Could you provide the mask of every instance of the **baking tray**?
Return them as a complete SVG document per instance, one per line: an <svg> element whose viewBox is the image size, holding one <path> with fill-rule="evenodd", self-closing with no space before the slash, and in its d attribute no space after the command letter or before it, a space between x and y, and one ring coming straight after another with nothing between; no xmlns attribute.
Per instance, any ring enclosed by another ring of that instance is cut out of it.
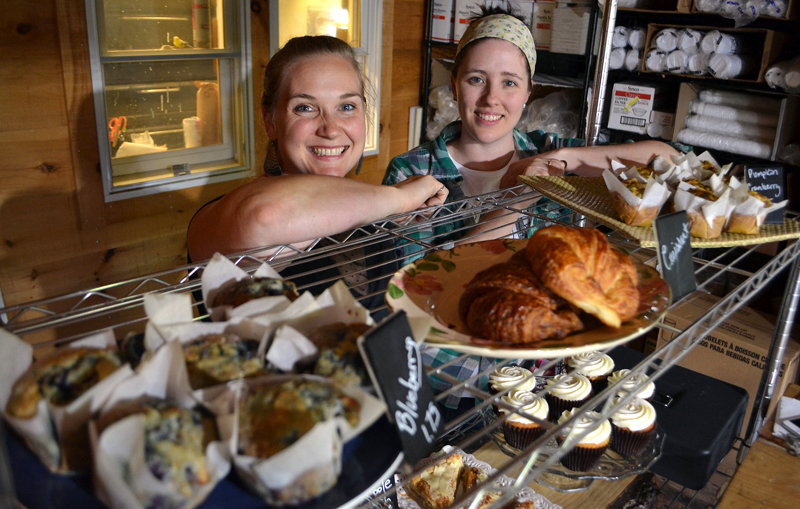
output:
<svg viewBox="0 0 800 509"><path fill-rule="evenodd" d="M610 194L603 179L599 177L580 177L576 176L558 177L539 177L519 176L519 180L551 199L604 225L614 229L645 247L656 247L656 239L652 228L628 225L618 219L618 215L613 207ZM757 235L750 235L734 233L724 233L719 237L711 239L691 237L691 246L695 248L713 248L752 245L791 239L800 238L800 223L786 218L782 225L763 225Z"/></svg>

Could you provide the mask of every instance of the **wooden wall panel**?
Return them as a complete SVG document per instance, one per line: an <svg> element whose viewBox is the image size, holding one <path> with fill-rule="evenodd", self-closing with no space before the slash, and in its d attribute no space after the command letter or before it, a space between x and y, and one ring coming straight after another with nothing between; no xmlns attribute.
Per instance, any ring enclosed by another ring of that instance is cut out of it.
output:
<svg viewBox="0 0 800 509"><path fill-rule="evenodd" d="M98 168L97 137L94 118L83 2L68 0L9 0L0 11L0 52L3 56L0 77L0 181L0 291L7 307L172 268L186 262L186 227L194 212L206 202L242 184L235 181L104 204ZM385 0L381 103L381 155L366 158L359 179L378 184L390 158L406 150L408 105L417 105L421 64L421 35L426 0L393 1ZM253 101L256 138L256 171L260 174L266 143L259 107L263 69L269 59L268 0L250 1L253 50ZM49 334L36 336L36 341L48 341ZM393 104L400 97L402 104Z"/></svg>
<svg viewBox="0 0 800 509"><path fill-rule="evenodd" d="M420 88L423 66L423 41L426 25L425 16L428 2L424 0L399 0L394 2L394 28L392 78L392 131L390 153L392 157L406 152L408 148L408 131L409 111L411 107L420 105Z"/></svg>

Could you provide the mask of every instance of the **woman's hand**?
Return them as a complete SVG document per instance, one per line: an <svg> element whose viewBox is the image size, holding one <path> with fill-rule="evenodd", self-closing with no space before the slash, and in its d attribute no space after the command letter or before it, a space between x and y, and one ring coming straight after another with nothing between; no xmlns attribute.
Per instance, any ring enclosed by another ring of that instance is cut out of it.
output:
<svg viewBox="0 0 800 509"><path fill-rule="evenodd" d="M522 159L511 164L501 180L500 187L502 189L513 187L519 184L517 177L521 175L530 176L560 176L564 175L567 165L566 161L554 158L548 153Z"/></svg>
<svg viewBox="0 0 800 509"><path fill-rule="evenodd" d="M412 176L394 185L395 188L402 191L406 196L406 205L403 210L407 212L427 207L438 206L444 204L450 191L440 182L430 175L425 176Z"/></svg>

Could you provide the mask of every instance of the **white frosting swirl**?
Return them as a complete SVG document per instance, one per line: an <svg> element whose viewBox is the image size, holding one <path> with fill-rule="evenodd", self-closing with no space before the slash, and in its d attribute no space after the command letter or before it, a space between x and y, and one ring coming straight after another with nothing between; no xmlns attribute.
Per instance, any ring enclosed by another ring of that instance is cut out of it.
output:
<svg viewBox="0 0 800 509"><path fill-rule="evenodd" d="M517 390L524 391L530 391L534 389L536 385L536 380L532 372L525 368L518 366L505 366L496 370L489 375L489 384L495 391L499 392L511 387Z"/></svg>
<svg viewBox="0 0 800 509"><path fill-rule="evenodd" d="M575 433L579 434L583 432L587 429L593 429L583 438L576 444L591 444L598 445L608 441L611 433L611 425L607 419L598 422L600 414L593 411L588 411L569 426L564 427L561 431L561 437L566 438L569 434L571 429L575 427ZM565 410L559 418L558 423L563 424L580 410L573 409L571 410Z"/></svg>
<svg viewBox="0 0 800 509"><path fill-rule="evenodd" d="M627 394L633 392L636 386L647 381L649 377L643 373L637 373L633 375L631 379L619 383L630 373L630 369L622 369L612 373L608 378L609 385L616 385L617 392ZM639 398L646 399L650 398L655 393L655 383L649 382L639 388L635 393Z"/></svg>
<svg viewBox="0 0 800 509"><path fill-rule="evenodd" d="M549 406L544 399L530 392L524 391L513 390L503 397L502 401L538 419L543 421L547 419L549 410ZM514 412L505 408L500 408L500 412L507 415L507 421L511 421L521 423L532 423L535 422Z"/></svg>
<svg viewBox="0 0 800 509"><path fill-rule="evenodd" d="M591 395L592 387L590 381L583 375L574 373L558 375L548 380L547 385L551 388L550 394L554 397L569 401L577 401L585 399Z"/></svg>
<svg viewBox="0 0 800 509"><path fill-rule="evenodd" d="M656 412L654 408L650 403L639 398L634 398L623 407L616 411L611 417L611 422L616 426L622 428L626 428L632 431L640 431L649 428L655 422L656 416Z"/></svg>
<svg viewBox="0 0 800 509"><path fill-rule="evenodd" d="M591 351L574 355L569 359L567 364L577 372L582 374L589 378L605 376L612 372L615 364L611 357L598 351Z"/></svg>

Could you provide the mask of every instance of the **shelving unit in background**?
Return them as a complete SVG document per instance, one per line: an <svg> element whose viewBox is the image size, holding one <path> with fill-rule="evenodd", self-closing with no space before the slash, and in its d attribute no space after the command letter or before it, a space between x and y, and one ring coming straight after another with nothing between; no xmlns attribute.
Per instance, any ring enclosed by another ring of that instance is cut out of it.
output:
<svg viewBox="0 0 800 509"><path fill-rule="evenodd" d="M534 78L535 85L570 88L582 90L581 97L580 124L578 130L579 136L585 130L588 107L588 94L591 87L591 79L596 59L593 49L598 23L598 3L593 1L591 5L589 28L584 55L556 53L544 50L537 50L537 60ZM424 68L420 94L422 110L422 129L419 144L426 142L425 129L429 115L429 95L431 88L433 72L432 67L434 60L440 60L452 65L458 44L437 42L432 39L432 24L433 0L429 0L425 19L427 20L426 35L424 43Z"/></svg>

